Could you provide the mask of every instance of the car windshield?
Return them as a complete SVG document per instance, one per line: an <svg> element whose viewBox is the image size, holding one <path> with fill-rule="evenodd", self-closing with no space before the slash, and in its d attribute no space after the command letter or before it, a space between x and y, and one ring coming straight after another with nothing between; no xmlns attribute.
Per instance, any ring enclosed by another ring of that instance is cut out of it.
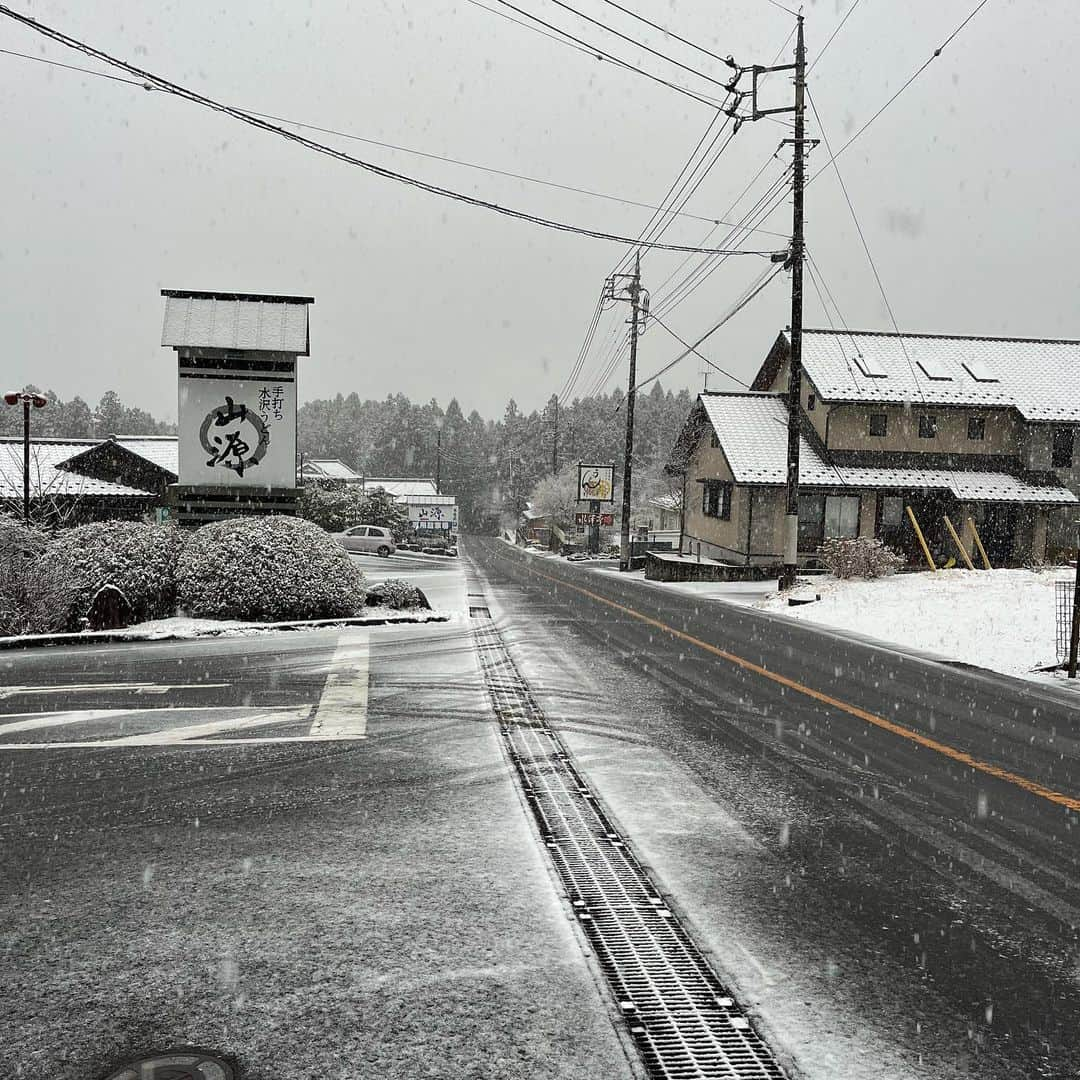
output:
<svg viewBox="0 0 1080 1080"><path fill-rule="evenodd" d="M0 260L4 380L0 410L0 1080L921 1080L1080 1079L1080 370L1077 3L730 0L399 0L395 3L2 0L4 214Z"/></svg>

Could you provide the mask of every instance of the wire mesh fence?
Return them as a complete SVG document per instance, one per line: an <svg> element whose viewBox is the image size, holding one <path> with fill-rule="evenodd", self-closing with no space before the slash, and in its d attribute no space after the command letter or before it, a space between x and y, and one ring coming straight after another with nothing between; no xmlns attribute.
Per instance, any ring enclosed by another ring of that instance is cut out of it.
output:
<svg viewBox="0 0 1080 1080"><path fill-rule="evenodd" d="M1055 583L1056 623L1056 645L1058 661L1063 664L1068 660L1070 645L1074 598L1074 583L1070 581L1060 581Z"/></svg>

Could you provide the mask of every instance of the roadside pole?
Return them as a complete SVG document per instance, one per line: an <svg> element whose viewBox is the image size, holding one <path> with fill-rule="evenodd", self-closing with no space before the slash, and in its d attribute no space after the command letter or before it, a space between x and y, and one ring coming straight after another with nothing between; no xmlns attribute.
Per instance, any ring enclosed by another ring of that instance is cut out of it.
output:
<svg viewBox="0 0 1080 1080"><path fill-rule="evenodd" d="M1068 678L1073 679L1077 678L1078 656L1080 649L1080 521L1077 521L1077 530L1076 572L1074 589L1068 673Z"/></svg>
<svg viewBox="0 0 1080 1080"><path fill-rule="evenodd" d="M802 365L801 361L803 308L805 95L805 54L803 20L801 14L798 18L795 75L795 96L793 154L793 225L790 257L792 273L791 318L791 350L788 389L788 429L786 499L784 526L784 563L779 585L782 590L792 588L796 581L798 538L798 499Z"/></svg>
<svg viewBox="0 0 1080 1080"><path fill-rule="evenodd" d="M631 303L629 379L626 407L627 408L622 505L620 554L620 572L627 572L630 568L630 522L631 500L632 462L634 431L634 413L636 393L636 356L639 327L638 315L640 291L640 251L635 255L635 269L628 288Z"/></svg>
<svg viewBox="0 0 1080 1080"><path fill-rule="evenodd" d="M594 555L599 553L599 537L600 531L599 516L602 504L599 500L592 500L590 503L590 509L593 517L589 533L589 552Z"/></svg>

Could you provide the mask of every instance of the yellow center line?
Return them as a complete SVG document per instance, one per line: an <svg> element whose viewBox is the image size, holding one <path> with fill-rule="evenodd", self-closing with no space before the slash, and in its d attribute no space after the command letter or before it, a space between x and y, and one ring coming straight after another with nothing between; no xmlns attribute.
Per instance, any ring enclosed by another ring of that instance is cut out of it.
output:
<svg viewBox="0 0 1080 1080"><path fill-rule="evenodd" d="M963 751L787 677L673 627L663 622L587 589L530 568L538 576L579 593L744 669L850 715L985 774L1010 783L1030 793L1073 811L1080 811L1080 799L1059 792L988 762L982 761Z"/></svg>

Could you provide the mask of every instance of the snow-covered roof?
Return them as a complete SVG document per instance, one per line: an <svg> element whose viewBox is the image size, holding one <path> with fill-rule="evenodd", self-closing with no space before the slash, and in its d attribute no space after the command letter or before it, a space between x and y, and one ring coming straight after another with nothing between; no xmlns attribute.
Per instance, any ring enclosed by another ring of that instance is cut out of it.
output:
<svg viewBox="0 0 1080 1080"><path fill-rule="evenodd" d="M46 440L33 440L30 449L30 480L31 496L76 496L115 497L144 496L154 494L143 489L85 476L58 468L62 462L98 444L100 440ZM21 438L0 438L0 499L23 498L23 444Z"/></svg>
<svg viewBox="0 0 1080 1080"><path fill-rule="evenodd" d="M174 475L178 475L178 438L174 436L140 436L118 435L115 441L128 450L148 460Z"/></svg>
<svg viewBox="0 0 1080 1080"><path fill-rule="evenodd" d="M329 479L338 479L355 482L361 481L362 477L339 459L304 459L304 472L310 471Z"/></svg>
<svg viewBox="0 0 1080 1080"><path fill-rule="evenodd" d="M824 401L857 401L1015 408L1028 421L1080 422L1080 341L915 334L808 329L803 332L802 366Z"/></svg>
<svg viewBox="0 0 1080 1080"><path fill-rule="evenodd" d="M926 488L951 491L956 498L973 501L999 501L1044 504L1068 504L1080 502L1070 490L1061 486L1036 484L1004 472L927 468L840 465L826 461L804 435L800 437L799 484L811 487L854 487L864 489L903 489ZM737 483L778 485L786 483L787 413L785 400L780 394L750 392L742 393L705 393L698 399L716 435Z"/></svg>
<svg viewBox="0 0 1080 1080"><path fill-rule="evenodd" d="M434 505L451 505L456 504L456 496L443 493L436 495L413 495L408 497L409 504L417 506Z"/></svg>
<svg viewBox="0 0 1080 1080"><path fill-rule="evenodd" d="M315 301L310 297L161 290L166 302L162 338L162 346L208 347L235 350L278 351L308 355L308 305Z"/></svg>
<svg viewBox="0 0 1080 1080"><path fill-rule="evenodd" d="M365 488L382 488L388 493L396 497L407 498L423 495L434 495L438 493L433 479L408 478L369 478L365 478Z"/></svg>
<svg viewBox="0 0 1080 1080"><path fill-rule="evenodd" d="M665 493L656 495L646 500L647 505L667 511L677 511L681 509L681 500L677 495Z"/></svg>

